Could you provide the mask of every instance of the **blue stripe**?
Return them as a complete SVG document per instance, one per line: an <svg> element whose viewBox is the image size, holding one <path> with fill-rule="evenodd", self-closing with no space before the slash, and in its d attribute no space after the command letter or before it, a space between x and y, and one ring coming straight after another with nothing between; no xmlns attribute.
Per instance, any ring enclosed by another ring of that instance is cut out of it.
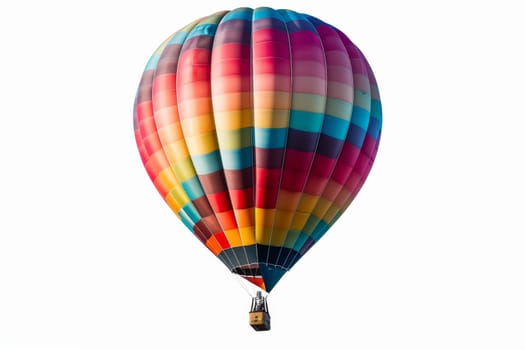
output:
<svg viewBox="0 0 525 350"><path fill-rule="evenodd" d="M182 209L189 219L192 224L193 225L194 225L201 220L201 216L200 215L193 204L191 203L189 203L184 206L183 207Z"/></svg>
<svg viewBox="0 0 525 350"><path fill-rule="evenodd" d="M146 65L145 70L155 70L157 67L160 57L160 55L158 54L153 54L155 55L151 56Z"/></svg>
<svg viewBox="0 0 525 350"><path fill-rule="evenodd" d="M194 233L193 226L194 226L190 219L183 210L179 211L179 215L182 222L190 231Z"/></svg>
<svg viewBox="0 0 525 350"><path fill-rule="evenodd" d="M167 44L168 45L172 45L177 44L182 45L184 42L188 33L186 32L178 32L171 38Z"/></svg>
<svg viewBox="0 0 525 350"><path fill-rule="evenodd" d="M372 99L371 104L371 114L372 116L378 118L376 119L382 120L382 109L381 102L378 100L376 100Z"/></svg>
<svg viewBox="0 0 525 350"><path fill-rule="evenodd" d="M222 21L233 20L238 19L251 21L252 19L252 11L254 11L250 8L239 8L229 12L224 16Z"/></svg>
<svg viewBox="0 0 525 350"><path fill-rule="evenodd" d="M201 184L199 180L196 176L193 177L181 183L181 185L185 192L191 200L195 200L195 199L203 196L204 194Z"/></svg>
<svg viewBox="0 0 525 350"><path fill-rule="evenodd" d="M346 138L349 126L349 121L327 115L326 114L323 125L322 132L327 135L340 140L345 140Z"/></svg>
<svg viewBox="0 0 525 350"><path fill-rule="evenodd" d="M221 150L221 156L223 164L224 169L232 170L236 170L243 169L253 166L253 147L247 147L242 149L232 150Z"/></svg>
<svg viewBox="0 0 525 350"><path fill-rule="evenodd" d="M220 157L219 151L217 149L216 151L201 155L192 155L191 158L198 175L209 174L215 172L222 169L222 163Z"/></svg>
<svg viewBox="0 0 525 350"><path fill-rule="evenodd" d="M273 18L278 20L280 21L284 20L282 18L276 10L266 7L262 7L260 8L256 8L254 12L253 19L253 21L260 19Z"/></svg>
<svg viewBox="0 0 525 350"><path fill-rule="evenodd" d="M302 232L301 232L299 236L294 244L293 249L297 251L300 251L309 236Z"/></svg>
<svg viewBox="0 0 525 350"><path fill-rule="evenodd" d="M351 123L348 134L347 142L355 146L359 149L362 147L364 140L366 136L366 131L357 126Z"/></svg>
<svg viewBox="0 0 525 350"><path fill-rule="evenodd" d="M370 117L370 112L360 107L356 106L354 106L352 113L351 119L351 123L356 125L365 130L368 128L368 125Z"/></svg>
<svg viewBox="0 0 525 350"><path fill-rule="evenodd" d="M376 140L378 139L381 129L381 122L377 119L374 117L373 116L370 120L370 121L367 133L373 138Z"/></svg>
<svg viewBox="0 0 525 350"><path fill-rule="evenodd" d="M207 23L205 24L201 24L194 27L188 35L187 40L194 37L199 36L214 36L216 32L217 26L218 25L214 24Z"/></svg>
<svg viewBox="0 0 525 350"><path fill-rule="evenodd" d="M255 128L254 133L255 147L260 148L285 148L286 142L288 132L288 128Z"/></svg>
<svg viewBox="0 0 525 350"><path fill-rule="evenodd" d="M322 129L324 117L324 114L309 112L304 111L292 110L290 116L290 122L289 127L299 130L309 132L320 133Z"/></svg>
<svg viewBox="0 0 525 350"><path fill-rule="evenodd" d="M330 227L331 226L327 225L325 221L320 221L318 225L316 227L314 231L311 235L311 238L317 241L325 234Z"/></svg>

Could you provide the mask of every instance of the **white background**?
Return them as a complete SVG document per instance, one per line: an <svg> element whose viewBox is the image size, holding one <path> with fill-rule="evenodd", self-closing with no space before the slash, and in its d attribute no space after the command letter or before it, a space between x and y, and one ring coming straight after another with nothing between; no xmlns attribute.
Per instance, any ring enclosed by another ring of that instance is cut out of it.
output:
<svg viewBox="0 0 525 350"><path fill-rule="evenodd" d="M6 1L0 10L0 349L290 349L525 349L525 260L524 189L523 87L525 62L523 12L516 1L266 1L88 1ZM343 30L362 50L371 63L380 85L384 116L382 141L374 168L357 199L339 222L280 282L269 297L272 331L256 333L248 325L249 296L223 265L192 237L166 206L147 177L135 147L132 123L132 106L136 88L147 59L162 40L193 19L227 8L266 6L309 13Z"/></svg>

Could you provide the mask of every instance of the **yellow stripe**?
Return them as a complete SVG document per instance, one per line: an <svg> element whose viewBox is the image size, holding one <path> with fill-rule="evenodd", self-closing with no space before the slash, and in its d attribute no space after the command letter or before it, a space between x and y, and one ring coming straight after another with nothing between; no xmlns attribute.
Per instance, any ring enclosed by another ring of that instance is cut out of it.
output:
<svg viewBox="0 0 525 350"><path fill-rule="evenodd" d="M246 129L234 130L225 130L217 132L217 136L220 147L221 150L225 149L232 150L237 150L243 148L248 147L253 145L252 134L252 128L244 128Z"/></svg>
<svg viewBox="0 0 525 350"><path fill-rule="evenodd" d="M209 114L204 114L204 115L192 117L193 118L188 118L181 120L182 129L186 138L215 131L215 123L213 117L213 115Z"/></svg>
<svg viewBox="0 0 525 350"><path fill-rule="evenodd" d="M301 231L304 227L307 221L310 216L310 212L296 212L290 227L290 230L295 231Z"/></svg>
<svg viewBox="0 0 525 350"><path fill-rule="evenodd" d="M332 202L331 202L326 199L322 197L320 197L316 206L312 212L312 214L320 218L322 218L326 212L328 208L332 205Z"/></svg>
<svg viewBox="0 0 525 350"><path fill-rule="evenodd" d="M214 151L218 149L218 145L216 136L215 132L211 132L207 134L201 134L194 136L186 137L186 143L191 154L192 155L197 155L206 154Z"/></svg>
<svg viewBox="0 0 525 350"><path fill-rule="evenodd" d="M258 109L254 111L254 125L259 128L287 128L289 125L290 113L290 109Z"/></svg>
<svg viewBox="0 0 525 350"><path fill-rule="evenodd" d="M294 93L292 101L292 109L302 111L317 113L323 113L324 115L326 102L326 97L318 95L310 94L298 93Z"/></svg>
<svg viewBox="0 0 525 350"><path fill-rule="evenodd" d="M218 130L235 130L254 126L253 125L252 110L250 109L244 109L240 110L232 110L225 112L214 112L216 128Z"/></svg>
<svg viewBox="0 0 525 350"><path fill-rule="evenodd" d="M189 157L175 163L171 164L171 166L173 170L176 175L179 182L183 182L195 176L196 175L191 158L190 159Z"/></svg>
<svg viewBox="0 0 525 350"><path fill-rule="evenodd" d="M184 140L180 140L163 146L167 157L170 163L174 163L189 157L189 152L187 148L186 144Z"/></svg>
<svg viewBox="0 0 525 350"><path fill-rule="evenodd" d="M242 243L241 238L237 229L233 229L229 230L223 231L228 241L232 247L244 246L243 245L243 241Z"/></svg>
<svg viewBox="0 0 525 350"><path fill-rule="evenodd" d="M319 196L314 196L304 193L299 203L297 210L302 212L311 213L315 207L319 198Z"/></svg>

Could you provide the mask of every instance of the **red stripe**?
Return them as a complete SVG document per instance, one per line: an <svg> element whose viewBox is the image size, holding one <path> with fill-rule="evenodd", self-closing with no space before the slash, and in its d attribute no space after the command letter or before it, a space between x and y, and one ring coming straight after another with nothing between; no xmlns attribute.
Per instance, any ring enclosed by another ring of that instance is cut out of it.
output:
<svg viewBox="0 0 525 350"><path fill-rule="evenodd" d="M297 170L285 169L283 173L283 177L282 181L281 188L282 189L294 192L300 192L302 191L306 181L308 173L302 170Z"/></svg>
<svg viewBox="0 0 525 350"><path fill-rule="evenodd" d="M331 178L335 181L340 184L344 184L346 181L349 175L352 170L352 167L344 163L338 163Z"/></svg>
<svg viewBox="0 0 525 350"><path fill-rule="evenodd" d="M224 233L222 232L215 234L214 236L217 240L222 248L225 249L226 249L231 247Z"/></svg>
<svg viewBox="0 0 525 350"><path fill-rule="evenodd" d="M215 212L223 212L227 211L232 210L231 204L228 191L212 194L208 194L207 196L210 203L210 204Z"/></svg>
<svg viewBox="0 0 525 350"><path fill-rule="evenodd" d="M253 188L246 188L248 189L234 190L230 190L230 197L232 202L233 208L238 209L242 209L249 208L253 207L254 202L253 195L254 197Z"/></svg>
<svg viewBox="0 0 525 350"><path fill-rule="evenodd" d="M152 90L153 94L155 94L160 91L169 90L176 90L176 74L162 74L157 76L156 76L154 80L153 81Z"/></svg>
<svg viewBox="0 0 525 350"><path fill-rule="evenodd" d="M262 187L264 188L257 188L256 193L256 207L259 208L266 208L271 209L275 208L279 191L278 188L276 188L270 189Z"/></svg>

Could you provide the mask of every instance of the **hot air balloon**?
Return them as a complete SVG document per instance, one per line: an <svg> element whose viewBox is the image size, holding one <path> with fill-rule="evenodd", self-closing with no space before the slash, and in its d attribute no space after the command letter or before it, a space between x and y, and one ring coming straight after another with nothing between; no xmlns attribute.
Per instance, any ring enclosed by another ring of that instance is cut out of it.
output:
<svg viewBox="0 0 525 350"><path fill-rule="evenodd" d="M237 9L215 13L195 20L174 33L161 44L148 61L139 84L135 99L133 120L136 143L147 174L162 197L182 223L234 274L242 277L257 289L250 312L250 325L257 330L271 329L266 297L279 281L332 226L355 198L368 175L378 150L382 121L381 104L377 84L370 66L362 53L343 32L313 16L289 10L262 7Z"/></svg>

